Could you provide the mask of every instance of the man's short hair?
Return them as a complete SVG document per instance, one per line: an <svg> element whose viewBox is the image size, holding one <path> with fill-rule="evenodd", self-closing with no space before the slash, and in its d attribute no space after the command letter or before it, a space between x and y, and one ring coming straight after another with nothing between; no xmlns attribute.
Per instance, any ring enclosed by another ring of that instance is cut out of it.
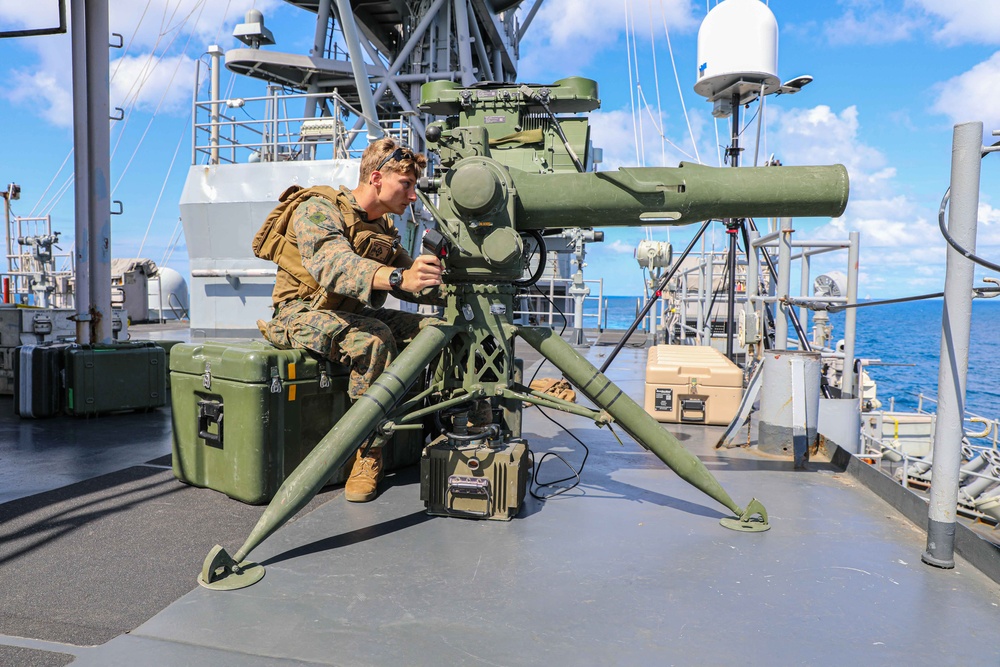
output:
<svg viewBox="0 0 1000 667"><path fill-rule="evenodd" d="M393 172L403 174L412 172L418 179L426 167L427 161L426 156L400 145L393 138L385 137L371 143L364 151L361 160L359 183L367 184L372 173L376 171L385 172Z"/></svg>

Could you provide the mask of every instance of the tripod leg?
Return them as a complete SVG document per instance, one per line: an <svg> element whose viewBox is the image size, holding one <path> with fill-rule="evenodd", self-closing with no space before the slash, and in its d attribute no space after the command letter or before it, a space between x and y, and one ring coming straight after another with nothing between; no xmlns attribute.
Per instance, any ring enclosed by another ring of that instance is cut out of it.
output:
<svg viewBox="0 0 1000 667"><path fill-rule="evenodd" d="M305 506L327 482L333 473L345 464L375 427L402 398L407 390L433 359L450 341L456 330L446 326L426 326L355 403L284 482L245 542L235 556L230 557L221 546L215 546L206 560L199 583L212 589L236 589L251 585L263 577L263 566L243 561L251 551Z"/></svg>
<svg viewBox="0 0 1000 667"><path fill-rule="evenodd" d="M550 361L593 402L608 412L623 429L638 442L649 449L682 478L732 511L739 519L723 520L726 527L747 531L765 530L769 527L763 506L754 498L745 510L737 505L699 459L688 451L667 431L627 395L549 328L519 327L516 333ZM763 521L753 519L750 509L762 517Z"/></svg>

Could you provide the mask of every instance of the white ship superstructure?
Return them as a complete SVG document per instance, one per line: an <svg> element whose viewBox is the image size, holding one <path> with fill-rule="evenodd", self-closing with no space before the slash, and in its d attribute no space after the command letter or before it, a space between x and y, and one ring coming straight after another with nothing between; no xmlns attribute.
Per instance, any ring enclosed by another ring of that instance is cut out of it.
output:
<svg viewBox="0 0 1000 667"><path fill-rule="evenodd" d="M418 150L423 148L423 129L430 116L417 111L420 84L443 79L469 85L482 81L512 81L516 78L518 44L534 13L518 24L510 0L473 0L469 5L442 0L426 0L418 2L338 0L334 2L288 2L316 15L314 47L308 55L280 52L260 12L252 9L233 34L248 46L225 53L216 45L208 49L211 86L208 99L195 102L193 159L179 204L191 267L191 329L198 337L256 331L255 320L270 317L274 264L253 257L249 242L283 190L291 185L355 185L365 139L387 134ZM258 97L223 99L218 90L222 63L228 70L267 82L266 94ZM426 214L414 209L404 225L411 248Z"/></svg>

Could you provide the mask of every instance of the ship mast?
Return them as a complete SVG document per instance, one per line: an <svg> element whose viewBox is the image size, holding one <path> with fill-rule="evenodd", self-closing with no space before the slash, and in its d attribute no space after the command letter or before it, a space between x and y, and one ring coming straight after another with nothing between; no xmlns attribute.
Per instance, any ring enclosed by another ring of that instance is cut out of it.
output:
<svg viewBox="0 0 1000 667"><path fill-rule="evenodd" d="M271 50L261 51L259 36L252 28L259 16L259 27L263 31L263 18L259 12L237 27L236 36L250 48L229 50L224 63L229 70L320 97L308 97L303 114L306 119L326 114L324 95L338 96L360 111L351 121L348 145L364 130L370 140L384 134L386 119L404 117L411 131L409 139L416 149L423 149L423 130L429 118L417 109L420 86L432 80L450 80L469 86L485 81L512 82L517 76L519 43L542 1L536 0L520 25L514 13L521 0L286 0L291 4L316 14L315 42L308 57Z"/></svg>

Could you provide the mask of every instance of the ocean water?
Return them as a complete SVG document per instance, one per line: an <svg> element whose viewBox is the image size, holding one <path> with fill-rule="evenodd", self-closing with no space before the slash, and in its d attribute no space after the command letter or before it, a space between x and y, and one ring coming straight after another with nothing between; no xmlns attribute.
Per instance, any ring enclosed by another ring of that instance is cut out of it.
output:
<svg viewBox="0 0 1000 667"><path fill-rule="evenodd" d="M888 410L889 398L893 397L897 410L916 410L919 393L936 398L940 351L942 300L937 299L880 306L864 307L857 310L856 357L880 360L881 364L867 367L868 373L877 382L879 399ZM967 411L989 418L1000 418L1000 298L994 300L978 299L973 302L966 404ZM637 297L607 296L607 329L626 329L635 318ZM845 313L831 314L835 339L843 338Z"/></svg>
<svg viewBox="0 0 1000 667"><path fill-rule="evenodd" d="M866 358L876 358L887 364L907 364L898 366L870 366L868 372L878 384L878 395L887 409L889 396L894 397L897 409L915 409L917 405L917 392L936 397L940 361L941 324L943 303L940 299L863 308L858 309L856 356ZM1000 301L979 299L973 301L967 382L966 411L990 418L1000 418ZM835 335L842 335L844 314L830 318L835 327Z"/></svg>

